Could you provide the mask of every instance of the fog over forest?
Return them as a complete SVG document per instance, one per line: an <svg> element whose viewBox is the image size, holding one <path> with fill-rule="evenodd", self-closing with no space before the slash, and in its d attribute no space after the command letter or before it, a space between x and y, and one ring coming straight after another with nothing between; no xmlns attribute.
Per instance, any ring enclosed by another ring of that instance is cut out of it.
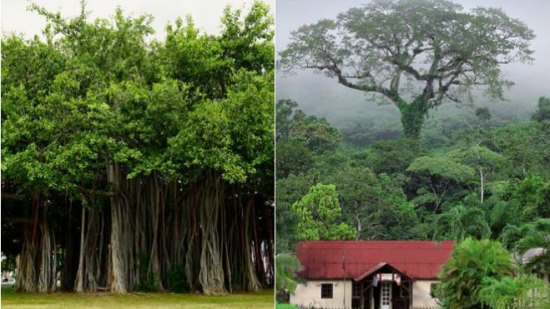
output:
<svg viewBox="0 0 550 309"><path fill-rule="evenodd" d="M505 78L514 82L514 86L504 94L508 101L497 101L481 96L475 98L475 107L471 107L466 104L459 106L452 102L445 102L438 108L431 111L425 127L437 125L448 117L461 118L473 117L476 106L487 106L493 115L493 119L497 118L503 121L516 121L528 118L533 113L539 96L550 96L550 73L550 34L548 30L548 16L550 16L550 1L542 0L523 1L503 0L458 0L452 1L462 5L466 11L477 6L502 8L507 15L525 22L534 32L536 36L530 46L534 51L532 64L516 63L501 66ZM305 112L324 117L339 129L362 125L370 126L382 123L384 127L391 126L400 131L399 113L394 105L378 105L374 102L369 102L370 96L358 91L349 89L337 83L336 79L329 78L312 71L296 71L292 74L287 74L278 70L276 81L277 99L293 99ZM346 11L350 8L360 6L366 2L361 0L325 1L311 0L278 0L276 8L276 46L277 52L283 51L289 42L290 33L303 25L314 23L324 18L335 19L338 14Z"/></svg>

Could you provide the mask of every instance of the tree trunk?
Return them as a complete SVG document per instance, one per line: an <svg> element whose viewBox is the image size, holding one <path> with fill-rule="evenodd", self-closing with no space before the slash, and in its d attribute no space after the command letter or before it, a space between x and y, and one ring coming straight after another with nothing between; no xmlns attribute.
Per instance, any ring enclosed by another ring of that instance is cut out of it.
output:
<svg viewBox="0 0 550 309"><path fill-rule="evenodd" d="M161 200L160 195L161 193L159 188L157 179L153 175L150 182L150 196L151 202L150 207L151 212L150 223L153 227L153 239L150 253L149 258L149 262L147 274L148 280L152 280L151 283L153 283L158 289L162 290L163 288L161 279L161 275L158 245L160 217Z"/></svg>
<svg viewBox="0 0 550 309"><path fill-rule="evenodd" d="M37 275L35 265L36 252L37 250L36 245L38 220L39 206L39 201L35 197L31 204L31 208L32 224L25 224L24 238L22 246L22 250L20 257L19 267L15 287L17 291L28 292L36 292L37 287L36 283L37 279Z"/></svg>
<svg viewBox="0 0 550 309"><path fill-rule="evenodd" d="M73 214L75 207L73 207L73 202L69 202L69 215L68 219L66 223L66 229L64 232L64 242L63 246L64 250L62 258L64 259L63 268L61 272L61 290L66 292L73 291L75 286L76 276L76 272L78 268L78 255L75 259L75 254L78 250L76 240L73 234L74 225Z"/></svg>
<svg viewBox="0 0 550 309"><path fill-rule="evenodd" d="M80 247L79 254L79 258L78 269L76 277L75 290L78 294L84 291L83 285L84 279L84 260L85 238L85 234L86 210L84 205L82 205L81 224Z"/></svg>
<svg viewBox="0 0 550 309"><path fill-rule="evenodd" d="M357 225L356 231L357 230L356 236L356 240L359 240L362 230L362 226L361 219L357 213L355 216L355 220Z"/></svg>
<svg viewBox="0 0 550 309"><path fill-rule="evenodd" d="M104 286L112 293L125 293L132 290L138 283L157 283L159 288L168 287L174 283L171 273L184 266L190 287L201 291L205 294L224 294L235 289L256 291L273 280L273 242L272 225L267 226L256 220L273 216L273 209L265 210L252 190L236 186L229 192L219 172L206 171L198 182L188 187L176 181L165 184L162 178L154 175L128 180L124 168L113 163L106 165L106 178L109 191L90 190L90 207L70 207L66 227L60 226L61 235L68 234L63 246L65 264L62 274L63 289L81 292L93 292ZM17 290L31 292L48 292L56 290L56 235L47 221L47 209L38 194L26 208L27 220L21 254L18 263L18 279L16 284ZM146 276L141 276L138 258L142 254L150 254L147 263L143 264ZM95 195L103 196L96 200Z"/></svg>
<svg viewBox="0 0 550 309"><path fill-rule="evenodd" d="M43 206L41 198L38 194L32 199L31 208L32 223L25 226L25 235L20 258L18 278L15 288L19 291L26 292L39 292L43 293L56 291L56 279L55 238L47 223L47 207Z"/></svg>
<svg viewBox="0 0 550 309"><path fill-rule="evenodd" d="M423 126L425 118L427 114L428 110L427 102L423 100L422 96L417 96L410 104L403 103L398 106L401 114L401 121L403 128L405 137L414 140L418 140L420 136L421 130Z"/></svg>
<svg viewBox="0 0 550 309"><path fill-rule="evenodd" d="M110 272L109 283L110 291L114 293L121 294L126 293L129 289L128 285L129 269L128 269L130 262L128 248L130 240L126 230L127 225L130 218L126 210L125 204L120 195L120 172L118 164L114 163L107 166L107 179L117 193L110 198L111 216L110 258Z"/></svg>
<svg viewBox="0 0 550 309"><path fill-rule="evenodd" d="M222 250L218 227L220 210L223 205L223 184L220 176L216 175L212 172L207 172L199 199L199 219L202 236L202 241L200 259L199 281L205 294L209 295L226 294L225 288L223 264L221 254Z"/></svg>
<svg viewBox="0 0 550 309"><path fill-rule="evenodd" d="M256 274L254 270L254 266L251 255L251 242L249 236L250 232L250 228L251 212L254 205L254 199L250 198L247 204L246 209L245 217L244 242L244 246L243 251L245 255L245 263L243 271L245 272L246 284L246 290L251 292L255 292L260 290L261 286L257 278ZM253 217L252 220L256 220Z"/></svg>
<svg viewBox="0 0 550 309"><path fill-rule="evenodd" d="M56 291L56 284L55 245L55 238L48 225L45 216L46 210L44 210L44 219L40 226L41 233L40 252L38 287L38 292L44 293Z"/></svg>
<svg viewBox="0 0 550 309"><path fill-rule="evenodd" d="M126 277L127 277L127 262L128 264L127 256L124 249L124 241L123 220L125 220L121 205L116 203L116 198L111 198L115 200L111 202L111 217L112 221L111 223L110 254L111 269L110 286L110 291L119 294L126 293L128 289Z"/></svg>
<svg viewBox="0 0 550 309"><path fill-rule="evenodd" d="M481 166L479 166L480 182L480 201L482 205L484 202L484 177L483 170Z"/></svg>

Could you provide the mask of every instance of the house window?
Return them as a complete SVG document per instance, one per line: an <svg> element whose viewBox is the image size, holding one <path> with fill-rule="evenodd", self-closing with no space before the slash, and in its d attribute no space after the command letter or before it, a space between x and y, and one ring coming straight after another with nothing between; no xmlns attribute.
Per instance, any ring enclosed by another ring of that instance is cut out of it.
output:
<svg viewBox="0 0 550 309"><path fill-rule="evenodd" d="M332 299L333 297L333 284L321 284L321 298L327 299Z"/></svg>

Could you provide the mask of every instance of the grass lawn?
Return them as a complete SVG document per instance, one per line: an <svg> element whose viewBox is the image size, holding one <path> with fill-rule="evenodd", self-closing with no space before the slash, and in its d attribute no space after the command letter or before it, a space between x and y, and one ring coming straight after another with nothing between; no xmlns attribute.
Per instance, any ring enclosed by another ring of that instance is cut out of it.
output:
<svg viewBox="0 0 550 309"><path fill-rule="evenodd" d="M19 293L14 292L12 288L2 288L1 303L3 309L11 308L24 309L63 309L80 308L101 309L105 308L114 309L139 308L186 309L197 308L201 309L228 308L245 308L273 309L274 305L274 295L272 290L267 290L257 293L252 293L232 294L224 296L206 296L198 294L147 293L133 293L125 295L112 295L104 293L88 294L62 293L43 294Z"/></svg>

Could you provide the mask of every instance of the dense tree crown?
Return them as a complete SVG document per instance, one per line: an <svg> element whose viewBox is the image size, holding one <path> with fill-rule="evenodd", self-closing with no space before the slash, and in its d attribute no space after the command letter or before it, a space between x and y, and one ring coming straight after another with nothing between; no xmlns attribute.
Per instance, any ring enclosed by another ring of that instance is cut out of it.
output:
<svg viewBox="0 0 550 309"><path fill-rule="evenodd" d="M361 7L353 8L341 14L334 20L324 19L312 24L303 26L292 32L290 44L280 54L280 66L282 70L311 69L336 79L341 84L352 89L380 95L393 104L399 109L405 135L417 139L427 112L447 100L458 102L465 100L465 94L477 94L476 89L483 89L491 97L503 100L503 91L512 84L502 76L500 66L512 62L529 62L532 58L529 43L534 37L533 32L521 21L508 17L502 10L493 8L477 8L467 12L459 5L448 1L432 0L396 0L392 1L373 1Z"/></svg>
<svg viewBox="0 0 550 309"><path fill-rule="evenodd" d="M80 15L70 20L32 4L30 9L48 20L43 37L26 40L13 34L2 39L2 166L3 211L16 220L3 225L3 236L21 240L8 254L22 256L17 288L26 291L51 291L56 289L56 272L61 271L63 290L95 291L102 287L118 293L134 290L194 290L217 294L238 289L253 291L273 283L273 228L271 223L273 194L273 19L265 3L255 1L247 12L227 7L221 19L221 32L217 35L201 33L190 16L168 25L166 37L159 41L150 41L152 16L127 17L119 8L112 19L91 20L84 4ZM50 252L56 252L58 264L53 267Z"/></svg>

